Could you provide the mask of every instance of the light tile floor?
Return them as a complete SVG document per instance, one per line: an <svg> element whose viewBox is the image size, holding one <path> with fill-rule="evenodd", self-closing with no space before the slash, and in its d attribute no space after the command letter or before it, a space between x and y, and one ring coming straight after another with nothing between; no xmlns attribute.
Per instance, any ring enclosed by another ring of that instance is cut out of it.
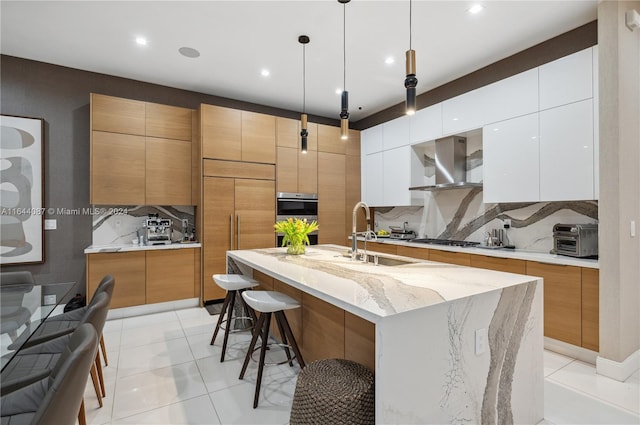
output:
<svg viewBox="0 0 640 425"><path fill-rule="evenodd" d="M104 399L104 406L99 408L92 385L88 383L85 395L87 422L92 425L119 424L287 424L297 375L299 368L286 365L265 368L258 409L251 408L255 386L257 366L252 362L243 381L238 376L250 337L248 333L231 334L225 362L219 363L221 347L220 339L213 347L209 343L218 316L212 316L204 309L192 308L177 311L107 321L104 332L109 364L104 370L107 395ZM640 376L638 372L623 383L596 375L594 366L545 350L545 424L640 424Z"/></svg>

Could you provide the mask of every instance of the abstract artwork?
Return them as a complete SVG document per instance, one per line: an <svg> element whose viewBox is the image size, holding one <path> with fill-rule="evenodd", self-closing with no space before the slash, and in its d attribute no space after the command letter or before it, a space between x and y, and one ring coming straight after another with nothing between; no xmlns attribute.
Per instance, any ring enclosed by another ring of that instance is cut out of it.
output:
<svg viewBox="0 0 640 425"><path fill-rule="evenodd" d="M43 151L44 119L0 115L0 264L33 263L44 263L43 224L44 209L43 204Z"/></svg>

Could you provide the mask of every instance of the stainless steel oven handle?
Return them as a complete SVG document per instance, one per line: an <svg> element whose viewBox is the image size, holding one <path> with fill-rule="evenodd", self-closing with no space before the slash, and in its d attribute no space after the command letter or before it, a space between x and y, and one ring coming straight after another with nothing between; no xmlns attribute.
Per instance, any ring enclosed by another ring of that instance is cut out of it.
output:
<svg viewBox="0 0 640 425"><path fill-rule="evenodd" d="M240 215L238 215L237 218L237 248L239 251L240 247Z"/></svg>

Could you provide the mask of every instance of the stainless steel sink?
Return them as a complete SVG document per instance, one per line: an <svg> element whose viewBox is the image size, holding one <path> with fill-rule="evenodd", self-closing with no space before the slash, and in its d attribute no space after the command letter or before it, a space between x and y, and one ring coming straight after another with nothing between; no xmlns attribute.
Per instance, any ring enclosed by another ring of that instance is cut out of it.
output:
<svg viewBox="0 0 640 425"><path fill-rule="evenodd" d="M372 254L367 254L367 260L366 262L371 264L383 266L397 266L415 263L415 261L398 259ZM361 252L358 257L358 262L362 262ZM343 257L349 257L350 259L350 254L343 254Z"/></svg>

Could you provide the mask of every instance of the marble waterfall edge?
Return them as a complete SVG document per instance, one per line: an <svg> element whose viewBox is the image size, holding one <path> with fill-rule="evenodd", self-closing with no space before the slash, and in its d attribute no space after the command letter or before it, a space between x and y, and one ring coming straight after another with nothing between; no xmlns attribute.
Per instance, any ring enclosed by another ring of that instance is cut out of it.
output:
<svg viewBox="0 0 640 425"><path fill-rule="evenodd" d="M378 390L376 401L379 405L380 423L445 424L493 424L536 423L543 419L543 348L542 281L535 280L529 283L503 289L392 317L378 324L376 330L376 360L378 364L376 382L385 382L384 386ZM476 352L476 332L487 337L484 352ZM391 364L388 359L403 358L403 365ZM414 342L409 350L403 343L408 337Z"/></svg>

